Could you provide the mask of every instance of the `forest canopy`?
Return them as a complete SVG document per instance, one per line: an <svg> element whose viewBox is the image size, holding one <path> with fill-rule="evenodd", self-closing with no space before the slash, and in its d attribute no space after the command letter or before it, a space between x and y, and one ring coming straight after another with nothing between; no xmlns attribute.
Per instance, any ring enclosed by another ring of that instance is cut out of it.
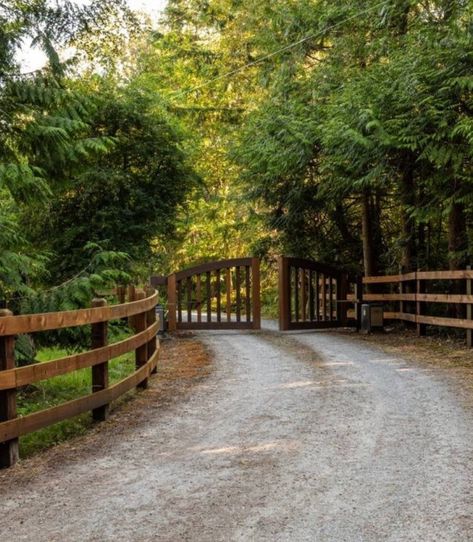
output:
<svg viewBox="0 0 473 542"><path fill-rule="evenodd" d="M72 2L6 0L0 8L0 223L0 299L15 300L65 283L69 304L90 292L93 284L137 274L164 273L195 262L253 254L270 260L277 254L300 256L343 266L368 275L414 269L460 268L470 263L473 239L473 5L467 0L408 1L244 0L170 0L158 24L131 10L124 0L93 1L81 7ZM32 43L43 49L49 59L44 69L24 74L17 60L18 48Z"/></svg>

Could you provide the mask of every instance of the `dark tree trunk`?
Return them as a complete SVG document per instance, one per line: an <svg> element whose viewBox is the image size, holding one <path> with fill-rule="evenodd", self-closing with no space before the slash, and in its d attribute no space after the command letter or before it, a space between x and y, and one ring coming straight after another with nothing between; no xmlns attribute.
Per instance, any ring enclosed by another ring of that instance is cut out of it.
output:
<svg viewBox="0 0 473 542"><path fill-rule="evenodd" d="M450 270L464 269L466 265L466 254L468 246L467 230L464 205L458 202L454 202L451 207L448 219L448 245L449 267ZM461 318L465 316L465 307L459 304L454 305L450 305L450 317ZM463 294L465 289L463 285L458 280L452 282L452 294Z"/></svg>
<svg viewBox="0 0 473 542"><path fill-rule="evenodd" d="M373 215L370 195L369 191L364 191L362 198L362 231L363 253L363 259L364 275L367 276L376 275L377 271L377 265L374 247L373 234L375 229L375 225L373 219Z"/></svg>
<svg viewBox="0 0 473 542"><path fill-rule="evenodd" d="M402 272L409 272L416 268L417 263L415 225L415 220L411 215L411 209L415 208L416 204L416 200L414 174L414 159L410 154L403 157L402 164L400 193L401 197L401 259L400 263Z"/></svg>
<svg viewBox="0 0 473 542"><path fill-rule="evenodd" d="M466 254L468 247L467 229L466 222L465 211L463 203L454 202L451 207L448 220L448 241L449 263L449 270L463 269L466 264Z"/></svg>

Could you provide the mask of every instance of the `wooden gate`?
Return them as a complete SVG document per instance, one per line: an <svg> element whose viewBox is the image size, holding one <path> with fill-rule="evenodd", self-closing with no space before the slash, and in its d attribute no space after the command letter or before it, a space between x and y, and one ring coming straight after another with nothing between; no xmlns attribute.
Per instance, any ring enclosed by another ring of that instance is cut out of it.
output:
<svg viewBox="0 0 473 542"><path fill-rule="evenodd" d="M281 256L278 261L279 271L279 330L314 329L355 325L359 321L359 312L361 308L361 280L333 267L308 260ZM355 313L349 319L348 308L349 303L354 303L356 307Z"/></svg>
<svg viewBox="0 0 473 542"><path fill-rule="evenodd" d="M260 329L261 324L260 309L260 263L258 258L240 258L207 263L170 275L167 279L168 317L168 331L199 329Z"/></svg>

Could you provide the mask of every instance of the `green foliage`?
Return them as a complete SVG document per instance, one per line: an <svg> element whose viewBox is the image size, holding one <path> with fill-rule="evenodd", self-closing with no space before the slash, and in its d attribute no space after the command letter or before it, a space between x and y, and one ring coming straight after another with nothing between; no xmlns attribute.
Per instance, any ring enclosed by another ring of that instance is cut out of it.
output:
<svg viewBox="0 0 473 542"><path fill-rule="evenodd" d="M0 120L2 124L0 144L0 296L16 311L60 310L88 304L96 288L107 287L116 280L126 284L130 278L130 256L135 263L135 271L149 261L152 244L173 232L177 209L196 179L186 159L178 124L165 110L164 105L125 80L131 72L124 72L126 47L141 44L146 26L128 9L125 0L96 1L82 7L70 2L49 3L44 0L28 3L11 0L0 7L0 37L7 50L0 64ZM45 68L31 74L21 74L14 58L15 48L27 40L45 51L50 61ZM75 46L76 55L62 63L60 49ZM99 255L111 261L98 261ZM97 245L92 255L91 244Z"/></svg>
<svg viewBox="0 0 473 542"><path fill-rule="evenodd" d="M304 19L307 7L304 2L294 3L294 21L306 20L304 35L316 36L305 43L284 52L285 58L271 74L268 97L248 116L235 153L252 197L267 209L267 224L279 231L285 252L361 267L361 216L366 210L364 201L369 201L372 230L381 229L376 248L379 269L396 271L401 261L406 259L405 246L412 244L410 265L438 267L449 264L445 243L433 241L448 236L451 256L455 253L454 242L464 214L465 227L471 231L471 189L472 167L471 122L473 95L471 91L472 48L471 6L463 2L451 10L449 2L416 3L388 3L381 8L374 3L343 2L336 5L313 1L313 19ZM453 220L452 213L460 213L460 220Z"/></svg>
<svg viewBox="0 0 473 542"><path fill-rule="evenodd" d="M89 121L93 129L93 137L88 141L113 142L112 146L98 159L87 154L68 180L54 191L54 199L48 204L48 212L30 226L35 243L54 253L52 261L54 281L63 280L87 264L88 256L83 247L90 242L98 243L109 250L127 252L134 261L143 262L149 260L153 243L173 234L177 209L196 180L181 148L181 136L149 98L131 88L115 91L102 88Z"/></svg>
<svg viewBox="0 0 473 542"><path fill-rule="evenodd" d="M91 368L77 371L38 383L34 386L28 386L19 393L18 400L18 413L23 416L43 409L49 408L90 393L92 384L91 379ZM86 414L64 421L27 435L20 440L20 452L22 457L26 457L43 449L68 439L85 433L93 423L90 414ZM129 353L109 361L109 376L111 384L115 383L129 375L135 368L134 353ZM38 352L37 357L39 363L69 355L72 351L56 347L43 348ZM124 338L123 333L121 337L117 336L115 340Z"/></svg>

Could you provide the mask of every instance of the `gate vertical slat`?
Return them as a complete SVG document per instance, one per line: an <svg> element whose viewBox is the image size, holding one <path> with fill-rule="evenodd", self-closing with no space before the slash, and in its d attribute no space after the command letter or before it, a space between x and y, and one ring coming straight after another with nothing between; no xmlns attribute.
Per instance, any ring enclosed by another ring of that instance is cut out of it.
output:
<svg viewBox="0 0 473 542"><path fill-rule="evenodd" d="M321 273L320 278L321 276L321 316L323 321L326 321L326 278L325 273Z"/></svg>
<svg viewBox="0 0 473 542"><path fill-rule="evenodd" d="M211 318L211 300L212 296L211 281L211 275L209 271L207 271L206 274L206 278L207 294L206 298L207 304L207 323L211 323L212 319Z"/></svg>
<svg viewBox="0 0 473 542"><path fill-rule="evenodd" d="M192 282L191 277L188 277L186 283L186 292L187 314L187 322L192 322Z"/></svg>
<svg viewBox="0 0 473 542"><path fill-rule="evenodd" d="M232 288L231 273L231 268L227 267L229 268L226 268L226 306L227 322L231 322L231 292Z"/></svg>
<svg viewBox="0 0 473 542"><path fill-rule="evenodd" d="M251 296L250 298L251 293L250 272L250 268L249 266L245 266L245 303L246 321L249 322L251 321Z"/></svg>
<svg viewBox="0 0 473 542"><path fill-rule="evenodd" d="M236 316L237 322L241 322L241 285L240 266L236 266Z"/></svg>
<svg viewBox="0 0 473 542"><path fill-rule="evenodd" d="M309 319L312 323L315 320L314 315L314 284L313 286L314 275L313 271L309 268Z"/></svg>
<svg viewBox="0 0 473 542"><path fill-rule="evenodd" d="M294 271L294 301L295 317L295 321L299 323L299 268L295 266Z"/></svg>
<svg viewBox="0 0 473 542"><path fill-rule="evenodd" d="M177 284L177 305L178 323L182 323L182 281L178 281Z"/></svg>
<svg viewBox="0 0 473 542"><path fill-rule="evenodd" d="M202 321L201 302L201 276L199 273L196 278L196 300L197 316L197 320L199 323Z"/></svg>
<svg viewBox="0 0 473 542"><path fill-rule="evenodd" d="M221 282L220 284L221 278L221 270L217 268L216 273L216 298L217 322L221 323Z"/></svg>
<svg viewBox="0 0 473 542"><path fill-rule="evenodd" d="M329 321L333 321L333 278L329 276L328 282L329 280Z"/></svg>
<svg viewBox="0 0 473 542"><path fill-rule="evenodd" d="M302 303L301 312L301 317L302 321L306 321L307 313L306 306L307 302L306 281L306 270L305 268L301 268L301 305Z"/></svg>

